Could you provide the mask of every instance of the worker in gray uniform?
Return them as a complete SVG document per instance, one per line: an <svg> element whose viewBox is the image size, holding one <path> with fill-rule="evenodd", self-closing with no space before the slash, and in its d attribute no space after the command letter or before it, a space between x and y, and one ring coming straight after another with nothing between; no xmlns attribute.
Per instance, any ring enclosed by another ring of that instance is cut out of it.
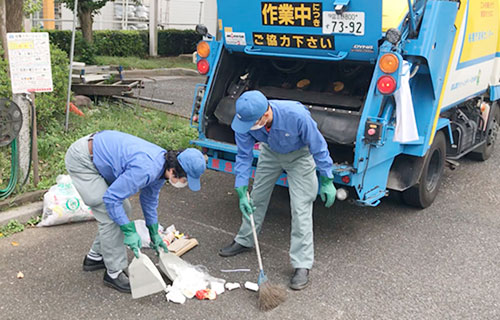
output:
<svg viewBox="0 0 500 320"><path fill-rule="evenodd" d="M285 171L288 179L292 220L290 249L289 253L292 265L295 269L289 285L292 289L301 290L309 284L309 271L312 267L314 258L312 213L313 203L317 196L318 188L317 168L319 172L320 195L326 207L330 207L335 200L336 190L333 184L333 162L329 154L326 142L309 112L301 103L294 101L269 100L259 91L247 91L236 101L236 113L231 126L235 133L237 152L235 168L235 186L239 199L239 207L243 214L241 227L233 242L219 251L219 255L225 257L232 256L247 251L254 246L251 225L247 215L253 214L258 233L260 231L268 206L273 188L280 175ZM253 187L249 198L247 195L255 142L261 142L261 150L258 160Z"/></svg>
<svg viewBox="0 0 500 320"><path fill-rule="evenodd" d="M187 186L193 191L200 191L200 177L206 169L206 161L201 152L191 147L181 152L167 151L154 144L134 136L116 131L101 131L78 140L71 145L66 154L65 161L67 170L75 187L84 201L91 209L94 216L98 222L98 232L93 244L83 263L83 270L90 271L105 269L104 284L122 292L130 293L130 285L128 277L123 271L128 265L126 245L138 256L142 244L134 223L127 218L131 213L131 206L128 198L140 191L140 202L151 240L150 246L158 252L160 248L167 252L167 247L158 232L158 218L157 209L160 190L167 180L175 187L180 188Z"/></svg>

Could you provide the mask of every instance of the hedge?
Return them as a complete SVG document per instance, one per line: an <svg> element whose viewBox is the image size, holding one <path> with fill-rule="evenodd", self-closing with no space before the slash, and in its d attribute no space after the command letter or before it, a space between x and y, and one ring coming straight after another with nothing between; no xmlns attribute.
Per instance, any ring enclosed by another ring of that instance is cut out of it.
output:
<svg viewBox="0 0 500 320"><path fill-rule="evenodd" d="M97 55L116 56L136 56L143 57L148 55L149 51L149 31L107 30L101 31L94 31L94 48ZM158 55L165 56L177 55L185 53L191 53L195 51L197 42L201 40L201 36L192 30L184 30L168 29L168 30L158 30ZM48 30L51 43L55 44L60 48L69 54L71 41L71 31L67 30ZM80 31L76 33L75 50L75 55L79 56L84 49L85 44Z"/></svg>

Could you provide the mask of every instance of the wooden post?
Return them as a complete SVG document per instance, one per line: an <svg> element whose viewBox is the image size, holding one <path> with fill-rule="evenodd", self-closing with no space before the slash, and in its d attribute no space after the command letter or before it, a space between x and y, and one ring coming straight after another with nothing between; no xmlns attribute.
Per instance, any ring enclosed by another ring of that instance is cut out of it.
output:
<svg viewBox="0 0 500 320"><path fill-rule="evenodd" d="M33 115L32 113L33 121L33 126L32 131L33 129L32 150L32 155L33 175L33 182L35 187L36 187L39 181L38 164L39 163L38 158L37 136L37 129L36 110L35 97L35 93L31 93L30 96L31 99L33 104Z"/></svg>

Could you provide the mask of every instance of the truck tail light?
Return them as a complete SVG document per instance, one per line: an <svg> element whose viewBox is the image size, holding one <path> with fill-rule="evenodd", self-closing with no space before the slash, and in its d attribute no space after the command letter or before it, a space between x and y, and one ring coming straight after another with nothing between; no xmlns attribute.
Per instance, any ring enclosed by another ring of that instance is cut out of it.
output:
<svg viewBox="0 0 500 320"><path fill-rule="evenodd" d="M206 58L209 56L210 52L210 48L209 44L205 41L200 41L197 46L197 51L198 55L202 58Z"/></svg>
<svg viewBox="0 0 500 320"><path fill-rule="evenodd" d="M383 75L378 79L377 83L377 87L380 92L381 93L385 95L389 95L393 93L396 89L397 86L396 81L392 76L388 75Z"/></svg>
<svg viewBox="0 0 500 320"><path fill-rule="evenodd" d="M205 59L200 59L197 64L197 69L200 74L204 75L208 73L210 68L210 66L207 60Z"/></svg>
<svg viewBox="0 0 500 320"><path fill-rule="evenodd" d="M379 68L385 73L391 74L397 71L399 67L399 61L398 57L394 54L390 53L385 53L380 59L379 64Z"/></svg>
<svg viewBox="0 0 500 320"><path fill-rule="evenodd" d="M343 183L348 184L350 183L350 177L348 176L342 176L342 177L341 179Z"/></svg>

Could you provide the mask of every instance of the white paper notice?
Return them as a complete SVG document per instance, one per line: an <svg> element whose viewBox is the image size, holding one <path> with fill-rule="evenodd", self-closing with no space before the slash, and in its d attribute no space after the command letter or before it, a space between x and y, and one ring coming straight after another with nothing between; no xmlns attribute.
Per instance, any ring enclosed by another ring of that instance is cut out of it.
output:
<svg viewBox="0 0 500 320"><path fill-rule="evenodd" d="M53 87L51 67L49 41L48 33L44 32L34 33L7 33L10 72L13 94L31 92L49 92L53 91Z"/></svg>
<svg viewBox="0 0 500 320"><path fill-rule="evenodd" d="M246 46L246 40L245 33L243 32L225 32L225 36L226 44L233 45L237 45Z"/></svg>

